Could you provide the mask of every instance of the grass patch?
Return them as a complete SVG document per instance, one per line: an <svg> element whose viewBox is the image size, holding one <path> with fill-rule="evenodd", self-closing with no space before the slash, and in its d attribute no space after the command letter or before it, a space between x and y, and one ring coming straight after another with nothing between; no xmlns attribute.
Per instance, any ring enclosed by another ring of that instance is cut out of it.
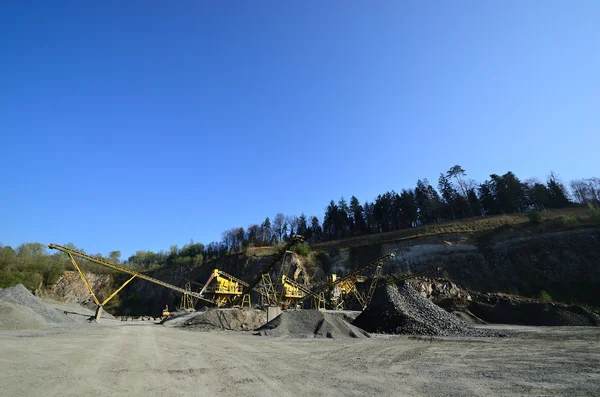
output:
<svg viewBox="0 0 600 397"><path fill-rule="evenodd" d="M600 207L596 204L589 203L588 206L588 215L591 220L596 222L600 222Z"/></svg>
<svg viewBox="0 0 600 397"><path fill-rule="evenodd" d="M460 220L436 223L413 228L405 229L384 233L374 234L319 243L311 245L312 250L320 252L335 249L387 243L424 237L455 234L471 234L496 230L509 229L514 226L526 224L530 222L528 216L524 212L519 214L503 215L467 218ZM571 216L575 217L585 213L586 209L578 207L555 210L549 210L544 213L543 220L552 220Z"/></svg>
<svg viewBox="0 0 600 397"><path fill-rule="evenodd" d="M580 226L580 222L578 218L574 216L564 216L566 217L562 218L562 223L566 228L570 229L574 229L579 227Z"/></svg>

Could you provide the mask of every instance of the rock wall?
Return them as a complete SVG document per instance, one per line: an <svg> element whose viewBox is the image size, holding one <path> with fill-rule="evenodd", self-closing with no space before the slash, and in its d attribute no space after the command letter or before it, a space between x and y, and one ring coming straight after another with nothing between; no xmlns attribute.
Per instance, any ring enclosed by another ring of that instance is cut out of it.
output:
<svg viewBox="0 0 600 397"><path fill-rule="evenodd" d="M544 291L555 300L582 303L600 307L600 296L596 293L600 288L600 228L592 228L546 233L533 233L529 230L509 230L478 235L454 235L446 237L424 238L374 246L349 248L318 254L321 267L340 274L347 273L385 253L394 253L397 257L384 263L384 274L405 274L440 265L444 277L470 289L483 292L504 292L535 297Z"/></svg>
<svg viewBox="0 0 600 397"><path fill-rule="evenodd" d="M46 299L62 302L84 302L88 300L92 300L91 295L77 272L73 271L66 271L59 279L56 283L49 287L39 289L35 291L36 296ZM108 274L104 274L84 273L94 292L100 298L104 298L112 292L113 276Z"/></svg>
<svg viewBox="0 0 600 397"><path fill-rule="evenodd" d="M537 232L527 229L509 229L477 235L453 235L417 239L358 247L337 249L324 252L312 252L308 257L295 256L290 274L298 281L306 285L321 283L329 273L346 274L386 253L394 253L397 257L384 263L384 274L400 275L436 266L443 267L442 276L470 290L482 292L501 292L536 297L543 291L557 301L588 304L600 308L600 295L596 293L600 288L600 228L590 228L555 232ZM247 281L252 280L261 269L269 264L273 256L250 256L243 254L236 254L212 260L195 269L161 268L147 274L183 288L187 280L194 281L193 290L199 290L209 277L214 267ZM159 315L166 304L172 309L179 305L180 294L137 278L121 292L113 304L118 315ZM76 272L67 272L54 287L37 292L42 297L64 301L82 301L88 298L88 293ZM127 275L90 275L89 279L95 291L104 296L127 279ZM277 268L271 276L279 272Z"/></svg>

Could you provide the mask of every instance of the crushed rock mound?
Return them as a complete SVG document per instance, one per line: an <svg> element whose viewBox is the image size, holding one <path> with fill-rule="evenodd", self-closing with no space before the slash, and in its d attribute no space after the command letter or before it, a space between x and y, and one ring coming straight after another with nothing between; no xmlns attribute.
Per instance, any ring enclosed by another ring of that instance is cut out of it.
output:
<svg viewBox="0 0 600 397"><path fill-rule="evenodd" d="M160 322L161 324L171 327L177 327L200 331L224 330L243 331L250 331L264 324L267 320L267 316L266 312L262 310L241 308L236 308L232 309L209 309L204 311L192 312L186 312L169 317Z"/></svg>
<svg viewBox="0 0 600 397"><path fill-rule="evenodd" d="M310 338L332 338L336 339L359 338L367 338L371 336L368 333L344 320L341 316L316 310L298 310L284 312L280 315L266 324L256 330L258 335L266 336L279 337Z"/></svg>
<svg viewBox="0 0 600 397"><path fill-rule="evenodd" d="M386 285L378 287L369 306L357 317L353 324L369 332L378 333L441 336L462 336L466 337L477 336L500 336L490 331L475 329L454 315L437 306L422 296L406 282L399 286L393 285Z"/></svg>
<svg viewBox="0 0 600 397"><path fill-rule="evenodd" d="M70 326L75 322L62 312L49 306L29 292L22 284L20 284L0 291L0 301L6 302L13 305L5 305L4 309L7 313L7 317L2 320L2 329L18 329L19 324L29 324L32 326L41 321L40 327L51 327Z"/></svg>
<svg viewBox="0 0 600 397"><path fill-rule="evenodd" d="M44 319L30 309L21 305L3 301L0 301L0 330L23 330L42 329L45 325Z"/></svg>

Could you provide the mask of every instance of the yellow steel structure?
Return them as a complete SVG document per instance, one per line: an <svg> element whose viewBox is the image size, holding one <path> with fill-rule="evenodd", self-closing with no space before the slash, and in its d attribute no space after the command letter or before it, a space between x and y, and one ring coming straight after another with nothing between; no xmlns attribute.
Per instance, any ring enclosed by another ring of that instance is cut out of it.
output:
<svg viewBox="0 0 600 397"><path fill-rule="evenodd" d="M243 290L243 286L238 279L223 272L218 269L214 269L212 274L207 284L201 291L211 293L213 296L213 300L216 301L218 307L220 307L231 303L234 298L242 294ZM215 281L214 285L209 285L213 280Z"/></svg>
<svg viewBox="0 0 600 397"><path fill-rule="evenodd" d="M264 300L267 306L277 306L279 303L278 295L275 289L274 283L272 281L271 277L269 273L264 273L266 274L262 274L262 290L264 293Z"/></svg>
<svg viewBox="0 0 600 397"><path fill-rule="evenodd" d="M283 303L288 307L296 307L300 299L304 298L307 295L299 288L297 283L290 282L293 281L284 275L282 277L282 291L281 295L283 298Z"/></svg>
<svg viewBox="0 0 600 397"><path fill-rule="evenodd" d="M337 274L331 274L328 281L334 286L331 291L331 303L334 310L342 310L345 308L348 298L353 297L363 306L363 297L358 290L357 284L364 283L367 279L367 277L360 275L356 275L346 279L336 284Z"/></svg>
<svg viewBox="0 0 600 397"><path fill-rule="evenodd" d="M382 263L386 260L393 258L395 255L391 253L382 256L367 264L342 277L338 278L335 276L330 278L326 284L313 291L311 295L323 296L327 291L332 290L334 298L336 293L339 295L343 289L341 288L336 291L337 285L342 285L348 292L352 293L355 289L356 283L361 278L363 283L366 280L359 274L369 269L381 267ZM338 309L343 308L343 300L341 307L339 304L339 298L337 297L331 301L334 309ZM305 299L301 299L300 303L304 300Z"/></svg>
<svg viewBox="0 0 600 397"><path fill-rule="evenodd" d="M180 310L190 311L194 311L195 310L195 306L197 302L197 299L190 295L189 293L192 292L191 282L187 281L185 285L185 289L187 293L183 294L180 302Z"/></svg>
<svg viewBox="0 0 600 397"><path fill-rule="evenodd" d="M79 274L91 295L94 301L98 306L94 319L99 319L103 310L103 306L136 277L162 286L197 299L200 299L212 304L216 304L216 302L205 298L200 294L176 286L135 271L129 268L111 263L88 255L80 251L74 250L55 244L49 244L48 248L58 250L65 253L70 257L71 261ZM124 283L114 292L102 302L99 302L84 274L74 259L75 256L106 267L131 275L132 277Z"/></svg>
<svg viewBox="0 0 600 397"><path fill-rule="evenodd" d="M287 304L296 306L300 304L307 296L311 296L313 299L313 307L320 310L325 309L325 305L326 301L323 295L318 295L313 293L307 286L303 285L284 275L282 278L282 284L284 288L284 294Z"/></svg>
<svg viewBox="0 0 600 397"><path fill-rule="evenodd" d="M100 306L100 303L92 289L84 274L76 262L71 252L65 252L67 253L73 265L76 269L84 283L90 294L97 306Z"/></svg>

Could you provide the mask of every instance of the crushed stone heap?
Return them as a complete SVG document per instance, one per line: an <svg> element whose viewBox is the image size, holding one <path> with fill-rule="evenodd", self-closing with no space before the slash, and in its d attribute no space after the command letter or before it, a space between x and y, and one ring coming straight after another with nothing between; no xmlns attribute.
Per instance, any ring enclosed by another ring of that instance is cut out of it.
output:
<svg viewBox="0 0 600 397"><path fill-rule="evenodd" d="M443 336L462 336L466 337L477 336L502 336L489 331L476 329L423 297L408 284L404 283L399 286L393 285L383 285L378 287L369 306L357 317L353 324L369 332L375 333Z"/></svg>
<svg viewBox="0 0 600 397"><path fill-rule="evenodd" d="M212 308L207 310L195 312L178 314L163 320L161 324L170 327L176 327L199 331L225 330L238 331L250 331L266 323L267 315L264 310L250 309L218 309Z"/></svg>
<svg viewBox="0 0 600 397"><path fill-rule="evenodd" d="M360 338L366 338L370 337L368 333L361 329L347 322L339 316L329 313L324 313L318 310L299 310L295 311L287 311L256 330L258 335L277 337L310 338L332 338L337 339Z"/></svg>
<svg viewBox="0 0 600 397"><path fill-rule="evenodd" d="M74 324L73 320L60 311L47 305L28 291L22 284L17 285L0 291L0 299L3 303L2 308L3 315L0 324L0 328L5 329L19 329L52 327L69 326Z"/></svg>

